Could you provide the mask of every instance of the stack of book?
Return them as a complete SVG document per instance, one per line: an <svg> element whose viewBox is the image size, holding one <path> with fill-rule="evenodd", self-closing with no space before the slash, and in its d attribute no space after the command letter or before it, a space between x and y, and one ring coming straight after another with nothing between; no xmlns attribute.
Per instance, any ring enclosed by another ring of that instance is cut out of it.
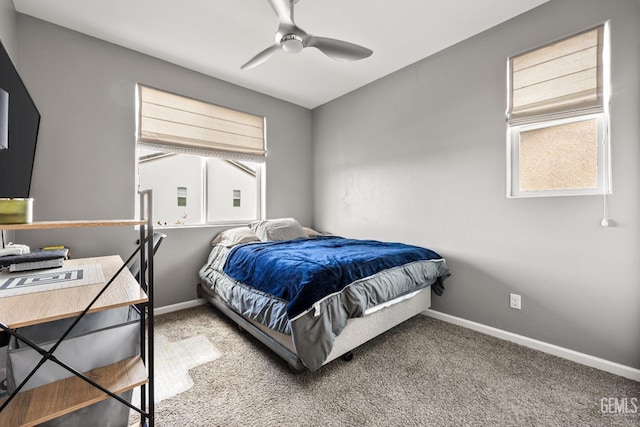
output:
<svg viewBox="0 0 640 427"><path fill-rule="evenodd" d="M69 250L66 248L61 249L49 250L36 250L25 254L17 255L12 255L0 257L0 268L8 267L10 272L15 272L42 269L61 267L68 254Z"/></svg>

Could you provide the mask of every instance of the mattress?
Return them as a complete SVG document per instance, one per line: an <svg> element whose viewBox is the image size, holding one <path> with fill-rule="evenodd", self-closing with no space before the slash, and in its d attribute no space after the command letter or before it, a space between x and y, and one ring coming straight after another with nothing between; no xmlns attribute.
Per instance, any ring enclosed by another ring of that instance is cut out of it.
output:
<svg viewBox="0 0 640 427"><path fill-rule="evenodd" d="M214 246L205 265L200 271L202 285L244 318L291 338L293 349L304 365L310 370L316 370L326 361L333 348L335 341L347 324L348 319L362 317L367 312L388 302L431 286L442 292L442 281L451 274L444 259L434 252L426 250L425 255L396 260L389 264L388 257L374 270L368 269L371 257L362 258L359 254L352 263L358 271L355 275L343 272L349 269L343 264L337 266L329 262L326 268L334 270L328 275L320 270L320 278L332 277L345 275L349 278L346 283L339 285L332 283L326 286L327 291L314 299L295 305L291 302L302 300L279 288L279 283L269 283L266 290L245 283L252 274L245 274L242 281L228 274L228 263L232 261L235 252L248 250L260 254L251 256L259 259L264 251L274 250L276 254L280 248L308 247L311 240L318 240L310 246L349 246L349 250L366 242L334 237L325 239L300 239L280 244L250 243L231 248L219 245ZM276 281L286 275L281 271L290 271L290 256L269 258L265 265L280 272L274 276ZM303 264L298 280L304 281L309 275L308 270L316 270L308 266L319 262L317 255L310 255L311 264ZM254 265L243 261L241 271L252 273L262 270ZM405 250L424 249L394 243L393 249ZM315 293L320 284L310 280L308 285ZM296 257L307 258L307 250L296 252ZM392 248L386 244L380 245L373 240L375 246L383 246L388 253ZM257 275L260 279L269 276L268 272Z"/></svg>

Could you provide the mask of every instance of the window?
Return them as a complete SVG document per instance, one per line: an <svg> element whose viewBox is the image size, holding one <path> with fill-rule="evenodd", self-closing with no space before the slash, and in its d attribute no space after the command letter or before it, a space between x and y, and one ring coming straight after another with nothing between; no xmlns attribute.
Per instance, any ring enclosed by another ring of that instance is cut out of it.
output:
<svg viewBox="0 0 640 427"><path fill-rule="evenodd" d="M167 226L236 223L253 221L261 217L262 177L263 164L266 154L264 131L264 118L140 85L138 85L137 108L137 148L138 188L153 189L154 201L154 223Z"/></svg>
<svg viewBox="0 0 640 427"><path fill-rule="evenodd" d="M602 25L585 32L510 58L508 62L509 87L508 128L508 197L598 194L610 193L610 178L608 132L608 76L607 25Z"/></svg>

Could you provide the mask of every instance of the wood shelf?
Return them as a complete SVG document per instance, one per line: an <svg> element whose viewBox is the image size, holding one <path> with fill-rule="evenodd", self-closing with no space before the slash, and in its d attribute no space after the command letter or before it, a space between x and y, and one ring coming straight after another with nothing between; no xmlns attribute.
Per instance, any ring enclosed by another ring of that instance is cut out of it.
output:
<svg viewBox="0 0 640 427"><path fill-rule="evenodd" d="M78 377L73 376L19 393L0 414L0 426L33 426L66 414L100 401L109 397L104 393ZM141 357L137 356L89 371L85 375L112 392L119 394L147 383L147 372ZM0 405L7 399L1 398Z"/></svg>
<svg viewBox="0 0 640 427"><path fill-rule="evenodd" d="M145 225L147 222L143 220L127 220L90 220L68 221L40 221L24 224L0 224L0 230L23 230L46 229L81 228L100 227L127 226Z"/></svg>

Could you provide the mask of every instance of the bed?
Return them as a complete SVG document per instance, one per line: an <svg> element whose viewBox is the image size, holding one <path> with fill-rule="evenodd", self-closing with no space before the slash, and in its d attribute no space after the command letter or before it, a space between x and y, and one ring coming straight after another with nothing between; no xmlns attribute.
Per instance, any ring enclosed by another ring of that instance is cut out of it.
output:
<svg viewBox="0 0 640 427"><path fill-rule="evenodd" d="M445 260L434 251L421 247L399 243L352 239L319 233L304 227L291 217L253 222L247 227L232 228L216 236L206 264L201 268L198 294L283 358L294 372L313 371L341 356L350 358L352 349L430 307L431 294L441 295L444 290L443 281L451 274Z"/></svg>

